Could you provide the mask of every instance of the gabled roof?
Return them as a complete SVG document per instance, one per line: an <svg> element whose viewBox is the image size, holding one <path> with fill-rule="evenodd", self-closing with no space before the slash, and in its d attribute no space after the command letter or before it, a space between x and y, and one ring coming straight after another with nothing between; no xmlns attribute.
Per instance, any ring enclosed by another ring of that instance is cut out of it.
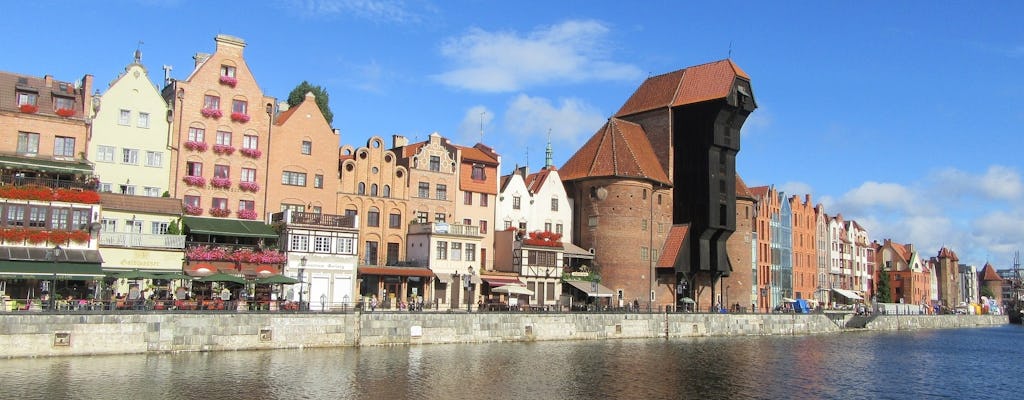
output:
<svg viewBox="0 0 1024 400"><path fill-rule="evenodd" d="M295 112L298 109L299 105L291 107L287 110L279 114L276 121L275 120L275 125L283 125Z"/></svg>
<svg viewBox="0 0 1024 400"><path fill-rule="evenodd" d="M528 175L525 180L528 189L531 194L537 194L543 186L547 180L550 175L551 170L552 171L556 169L552 166L553 167L546 167L535 173Z"/></svg>
<svg viewBox="0 0 1024 400"><path fill-rule="evenodd" d="M749 76L729 59L726 59L691 67L648 78L640 86L614 116L618 117L635 114L660 108L673 107L717 99L726 98L729 94L737 77L749 80Z"/></svg>
<svg viewBox="0 0 1024 400"><path fill-rule="evenodd" d="M674 267L680 251L685 241L688 232L689 224L675 225L670 228L664 244L662 253L657 262L656 267L663 268Z"/></svg>
<svg viewBox="0 0 1024 400"><path fill-rule="evenodd" d="M756 187L748 188L749 192L756 198L764 198L768 196L770 188L769 186L758 186Z"/></svg>
<svg viewBox="0 0 1024 400"><path fill-rule="evenodd" d="M646 179L671 186L671 182L662 168L645 133L640 125L620 119L612 118L601 128L559 169L562 180L567 181L593 177L615 177Z"/></svg>
<svg viewBox="0 0 1024 400"><path fill-rule="evenodd" d="M911 254L905 245L894 242L889 242L896 255L900 257L903 262L909 262L911 258Z"/></svg>
<svg viewBox="0 0 1024 400"><path fill-rule="evenodd" d="M736 196L741 198L754 199L754 196L740 176L736 173L735 178Z"/></svg>
<svg viewBox="0 0 1024 400"><path fill-rule="evenodd" d="M942 247L939 252L938 254L938 258L947 258L953 261L957 261L959 260L955 252L946 247Z"/></svg>
<svg viewBox="0 0 1024 400"><path fill-rule="evenodd" d="M481 144L477 144L475 147L468 147L456 145L454 146L460 150L461 150L462 161L478 162L490 165L497 166L499 161L485 150L489 150L491 149ZM476 146L484 146L484 149L481 149Z"/></svg>
<svg viewBox="0 0 1024 400"><path fill-rule="evenodd" d="M998 274L995 269L990 263L986 263L982 270L980 274L980 280L984 282L991 281L1001 281L1002 279Z"/></svg>

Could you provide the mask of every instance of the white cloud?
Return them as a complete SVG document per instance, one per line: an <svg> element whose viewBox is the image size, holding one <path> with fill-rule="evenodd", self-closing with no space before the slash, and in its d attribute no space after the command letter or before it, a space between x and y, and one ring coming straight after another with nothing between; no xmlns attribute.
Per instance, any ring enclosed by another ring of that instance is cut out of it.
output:
<svg viewBox="0 0 1024 400"><path fill-rule="evenodd" d="M1015 170L1004 166L994 165L989 167L984 174L976 175L953 168L944 169L935 173L933 177L936 181L936 189L941 192L954 193L964 196L979 197L991 200L1016 200L1021 198L1024 193L1024 183L1019 173Z"/></svg>
<svg viewBox="0 0 1024 400"><path fill-rule="evenodd" d="M580 100L570 98L560 99L558 104L554 105L549 99L520 94L512 100L505 112L504 121L504 126L507 132L515 135L524 141L531 137L545 138L550 129L552 142L558 142L575 145L593 133L604 124L607 118L597 109Z"/></svg>
<svg viewBox="0 0 1024 400"><path fill-rule="evenodd" d="M295 12L305 17L321 17L339 15L346 15L372 21L381 22L407 23L421 21L423 18L420 12L412 10L406 2L385 0L283 0L283 7L291 12Z"/></svg>
<svg viewBox="0 0 1024 400"><path fill-rule="evenodd" d="M752 112L744 123L741 131L741 135L746 136L759 133L768 130L773 125L774 119L772 113L761 104L757 109Z"/></svg>
<svg viewBox="0 0 1024 400"><path fill-rule="evenodd" d="M516 91L532 85L600 80L639 81L644 75L638 68L629 64L618 63L607 59L606 40L609 30L603 23L591 20L567 21L557 25L541 28L524 35L513 32L492 32L477 28L472 28L462 36L450 38L441 46L441 54L454 62L455 66L450 70L436 75L435 79L446 85L458 88L486 92L503 92Z"/></svg>
<svg viewBox="0 0 1024 400"><path fill-rule="evenodd" d="M476 143L481 142L480 135L481 130L486 135L488 130L490 125L494 118L495 114L485 106L478 105L468 109L458 126L457 130L457 134L460 139L457 143ZM487 142L486 136L483 141Z"/></svg>
<svg viewBox="0 0 1024 400"><path fill-rule="evenodd" d="M918 213L921 203L916 201L914 191L904 186L894 183L882 183L869 181L847 192L836 201L836 206L843 209L848 209L854 212L870 209L877 208L908 213Z"/></svg>

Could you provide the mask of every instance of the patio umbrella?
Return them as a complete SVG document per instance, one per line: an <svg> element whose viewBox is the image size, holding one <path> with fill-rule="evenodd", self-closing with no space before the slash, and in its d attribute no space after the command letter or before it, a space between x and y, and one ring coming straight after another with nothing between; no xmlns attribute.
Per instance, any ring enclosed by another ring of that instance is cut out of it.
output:
<svg viewBox="0 0 1024 400"><path fill-rule="evenodd" d="M191 280L192 277L182 273L162 273L154 275L154 279L175 280Z"/></svg>
<svg viewBox="0 0 1024 400"><path fill-rule="evenodd" d="M281 275L271 275L273 276L263 277L255 279L255 284L295 284L299 282L297 279L292 278Z"/></svg>
<svg viewBox="0 0 1024 400"><path fill-rule="evenodd" d="M518 295L534 295L534 292L530 290L523 286L515 285L504 285L491 289L491 293L504 293Z"/></svg>
<svg viewBox="0 0 1024 400"><path fill-rule="evenodd" d="M684 297L680 299L680 302L687 304L695 304L695 302L692 298L688 297Z"/></svg>
<svg viewBox="0 0 1024 400"><path fill-rule="evenodd" d="M216 273L218 274L214 274L194 279L194 281L201 282L232 282L241 284L245 284L246 282L244 278L239 276L221 273Z"/></svg>

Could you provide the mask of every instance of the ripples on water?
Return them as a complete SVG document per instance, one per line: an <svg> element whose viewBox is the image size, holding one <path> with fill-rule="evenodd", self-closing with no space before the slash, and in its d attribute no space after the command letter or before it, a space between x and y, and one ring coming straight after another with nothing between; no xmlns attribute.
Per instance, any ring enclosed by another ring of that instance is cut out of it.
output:
<svg viewBox="0 0 1024 400"><path fill-rule="evenodd" d="M814 336L627 340L409 346L24 359L0 360L0 399L58 398L63 399L454 399L790 399L819 399L1020 398L1024 390L1021 361L1024 327L1009 325L987 328L884 333L858 333Z"/></svg>

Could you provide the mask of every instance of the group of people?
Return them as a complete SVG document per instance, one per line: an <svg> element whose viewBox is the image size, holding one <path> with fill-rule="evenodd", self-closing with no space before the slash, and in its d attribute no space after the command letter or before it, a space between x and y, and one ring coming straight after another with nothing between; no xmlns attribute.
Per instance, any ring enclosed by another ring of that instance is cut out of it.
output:
<svg viewBox="0 0 1024 400"><path fill-rule="evenodd" d="M422 297L412 297L405 299L397 301L397 306L399 311L422 311L424 304ZM377 295L372 295L367 303L369 311L373 312L379 307L387 307L391 304L382 304L378 299Z"/></svg>

